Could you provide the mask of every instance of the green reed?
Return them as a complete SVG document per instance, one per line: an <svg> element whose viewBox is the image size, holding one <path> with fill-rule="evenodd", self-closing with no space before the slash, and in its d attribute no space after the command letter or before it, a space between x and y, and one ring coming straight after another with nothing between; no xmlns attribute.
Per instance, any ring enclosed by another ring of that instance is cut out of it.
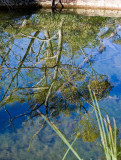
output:
<svg viewBox="0 0 121 160"><path fill-rule="evenodd" d="M101 114L100 109L98 104L97 99L94 92L92 92L90 87L89 86L90 95L93 103L93 107L95 111L96 116L99 129L100 130L101 140L103 147L105 155L107 160L117 160L117 141L116 143L117 139L117 129L115 119L113 119L114 125L114 129L112 129L108 115L107 116L107 122L106 119L103 119Z"/></svg>
<svg viewBox="0 0 121 160"><path fill-rule="evenodd" d="M38 112L41 117L42 115L42 117L50 126L57 134L63 141L68 147L68 149L63 158L63 160L64 160L66 156L70 149L72 151L75 156L76 156L78 160L82 160L78 154L74 149L72 146L74 142L75 142L78 136L78 133L77 136L72 143L72 144L70 144L63 134L62 134L55 124L54 124L48 120L48 118L42 114L41 113L38 109L37 112Z"/></svg>

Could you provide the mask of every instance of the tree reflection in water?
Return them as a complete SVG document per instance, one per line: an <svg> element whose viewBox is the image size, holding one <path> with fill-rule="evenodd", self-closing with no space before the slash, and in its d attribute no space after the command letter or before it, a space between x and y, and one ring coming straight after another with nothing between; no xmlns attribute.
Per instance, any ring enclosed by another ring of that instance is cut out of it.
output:
<svg viewBox="0 0 121 160"><path fill-rule="evenodd" d="M12 29L10 31L11 23L10 21L10 26L5 27L1 33L1 58L0 62L1 86L1 93L2 97L0 103L1 107L5 107L5 111L9 114L10 125L16 119L21 117L28 116L30 119L39 115L36 112L37 108L50 119L56 121L56 117L63 113L66 117L71 116L74 111L78 113L79 111L78 120L78 127L73 127L73 135L79 131L80 131L80 137L83 141L90 142L94 141L98 138L99 134L95 120L95 118L91 118L92 111L90 112L88 108L92 104L88 88L88 84L95 93L98 100L105 98L110 92L112 88L107 76L98 74L93 67L96 57L105 50L105 46L101 46L100 41L96 36L103 24L100 18L97 20L101 26L93 24L94 18L86 18L80 23L80 29L78 29L77 17L73 17L74 23L71 28L68 24L72 20L70 15L68 22L64 16L58 20L53 21L51 20L44 21L44 18L34 26L34 22L39 19L35 15L35 19L27 19L25 24L25 19L21 19L16 22ZM8 112L9 104L17 102L23 104L27 102L26 111L15 116L11 116L11 109ZM104 21L108 21L108 18L104 18ZM86 53L88 47L90 53ZM94 48L94 53L90 48ZM94 43L90 45L93 39ZM95 51L96 46L99 49ZM93 33L89 33L91 29ZM86 23L91 19L88 24ZM41 125L44 126L45 122ZM86 38L90 37L89 40ZM38 23L42 22L42 24Z"/></svg>

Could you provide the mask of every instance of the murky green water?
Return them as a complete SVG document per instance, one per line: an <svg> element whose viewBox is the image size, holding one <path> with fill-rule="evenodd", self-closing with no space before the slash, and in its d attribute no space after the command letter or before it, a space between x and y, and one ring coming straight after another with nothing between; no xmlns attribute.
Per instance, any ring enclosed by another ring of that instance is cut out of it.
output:
<svg viewBox="0 0 121 160"><path fill-rule="evenodd" d="M37 109L43 114L48 116L49 121L55 124L61 132L65 136L69 143L71 143L80 131L80 135L73 146L81 158L85 160L98 160L105 159L103 153L96 119L94 111L91 105L92 103L88 89L88 84L95 92L104 118L108 112L110 119L115 118L119 132L118 136L120 139L121 127L120 123L121 119L121 52L121 18L92 17L70 14L55 14L52 16L50 12L41 12L41 11L35 14L19 15L15 13L0 13L0 160L61 160L68 148L48 124L37 113ZM70 150L66 158L68 160L75 160L76 158ZM32 136L41 128L41 130L33 139L29 152L27 152Z"/></svg>

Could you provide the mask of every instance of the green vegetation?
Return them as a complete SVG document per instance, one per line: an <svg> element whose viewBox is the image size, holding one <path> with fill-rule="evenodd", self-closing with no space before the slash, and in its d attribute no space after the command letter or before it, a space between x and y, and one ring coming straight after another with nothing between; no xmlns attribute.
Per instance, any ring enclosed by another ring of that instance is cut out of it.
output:
<svg viewBox="0 0 121 160"><path fill-rule="evenodd" d="M99 127L101 138L101 140L105 154L106 159L109 160L116 160L118 159L117 146L117 129L115 119L113 119L114 121L114 130L112 129L108 115L107 117L107 122L106 119L103 119L101 114L100 109L98 104L97 99L95 95L95 92L91 93L93 92L91 90L89 86L90 94L92 99L93 105L95 112L97 120L98 125Z"/></svg>
<svg viewBox="0 0 121 160"><path fill-rule="evenodd" d="M103 41L104 37L107 41L111 40L117 43L119 39L116 33L117 26L120 22L120 18L89 17L69 14L56 14L52 16L50 12L46 13L41 12L29 17L25 15L21 16L17 15L13 18L9 17L5 20L0 22L0 73L1 77L0 86L0 93L2 96L0 100L0 105L1 109L5 110L6 115L9 116L9 120L6 125L19 123L19 117L24 121L28 121L23 124L23 130L19 129L14 133L7 133L0 136L1 143L0 150L1 152L0 159L4 159L7 154L7 160L12 159L17 159L17 152L20 159L34 159L35 156L37 160L44 157L44 160L59 159L75 159L75 155L79 159L89 159L90 157L93 159L100 157L104 154L96 148L100 148L98 144L100 133L102 137L104 147L106 156L116 157L120 149L120 145L116 148L116 128L114 125L114 132L109 123L103 120L99 110L92 105L92 101L95 102L95 97L92 99L88 88L88 84L95 93L97 101L107 98L113 86L107 75L100 72L94 66L97 58L103 56L105 53L106 45ZM38 117L37 110L38 109L43 112L41 114L42 117ZM106 112L107 110L105 105L102 110ZM94 110L99 115L95 118ZM21 104L19 108L15 109L17 104ZM103 125L99 123L97 124L98 120L103 122ZM26 152L29 144L30 152ZM105 125L106 132L102 128ZM88 149L88 154L84 151ZM17 138L13 139L17 134ZM97 125L101 126L99 129ZM58 135L62 141L57 136Z"/></svg>
<svg viewBox="0 0 121 160"><path fill-rule="evenodd" d="M90 94L93 104L94 105L92 105L94 109L96 116L101 138L101 142L105 153L106 160L117 160L118 158L119 153L117 153L117 129L115 119L113 119L114 121L114 131L111 126L109 118L107 115L107 122L106 119L103 119L97 100L96 95L95 97L95 92L92 92L90 86L89 87ZM78 138L80 136L80 132L77 132L77 134L74 140L71 145L70 145L68 141L64 136L59 130L54 123L50 122L48 118L43 115L38 109L37 111L38 113L51 127L63 141L68 147L68 149L65 154L63 158L63 160L64 160L67 155L70 149L72 151L77 158L77 159L81 160L81 159L78 154L73 148L72 146ZM32 143L33 138L39 133L42 128L42 126L34 135L34 137L32 137L31 141ZM94 129L95 132L95 128L93 128L93 130L87 129L89 130L85 133L87 134L89 132L90 135L93 131ZM30 151L31 144L30 142L29 149ZM91 136L91 140L92 142L92 137ZM93 139L94 142L96 140L94 139ZM89 139L88 142L90 141Z"/></svg>

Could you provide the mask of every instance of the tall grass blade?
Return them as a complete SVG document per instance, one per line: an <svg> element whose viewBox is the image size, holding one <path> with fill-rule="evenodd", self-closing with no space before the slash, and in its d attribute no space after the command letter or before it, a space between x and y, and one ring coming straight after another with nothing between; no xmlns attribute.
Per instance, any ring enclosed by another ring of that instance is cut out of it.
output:
<svg viewBox="0 0 121 160"><path fill-rule="evenodd" d="M39 115L43 117L43 118L50 126L57 134L63 141L70 149L74 154L77 158L78 160L82 160L79 156L78 154L69 143L67 140L59 130L55 125L51 122L42 114L41 113L39 110L36 111L40 114Z"/></svg>
<svg viewBox="0 0 121 160"><path fill-rule="evenodd" d="M117 149L116 151L117 143L117 129L115 119L113 117L114 127L114 146L115 144L114 151L115 155L117 155Z"/></svg>
<svg viewBox="0 0 121 160"><path fill-rule="evenodd" d="M89 86L89 90L91 98L93 103L93 107L95 110L95 112L98 124L101 136L102 143L104 148L105 148L105 143L104 145L105 141L105 140L102 128L100 120L100 117L98 117L98 114L95 103L92 92L90 87ZM102 118L102 117L101 116L101 118Z"/></svg>
<svg viewBox="0 0 121 160"><path fill-rule="evenodd" d="M104 149L105 155L107 160L117 160L117 145L116 140L117 142L116 135L116 125L115 120L113 120L114 122L114 131L113 131L111 126L109 117L107 115L107 123L105 119L103 119L101 114L99 106L97 100L95 93L92 92L90 87L89 86L89 90L93 105L93 107L95 110L95 112L99 128L101 137L102 144Z"/></svg>
<svg viewBox="0 0 121 160"><path fill-rule="evenodd" d="M70 147L69 147L65 154L64 155L63 159L61 160L65 160L65 159L67 155L70 150ZM78 137L78 134L73 141L70 146L73 147L71 146L74 144Z"/></svg>

